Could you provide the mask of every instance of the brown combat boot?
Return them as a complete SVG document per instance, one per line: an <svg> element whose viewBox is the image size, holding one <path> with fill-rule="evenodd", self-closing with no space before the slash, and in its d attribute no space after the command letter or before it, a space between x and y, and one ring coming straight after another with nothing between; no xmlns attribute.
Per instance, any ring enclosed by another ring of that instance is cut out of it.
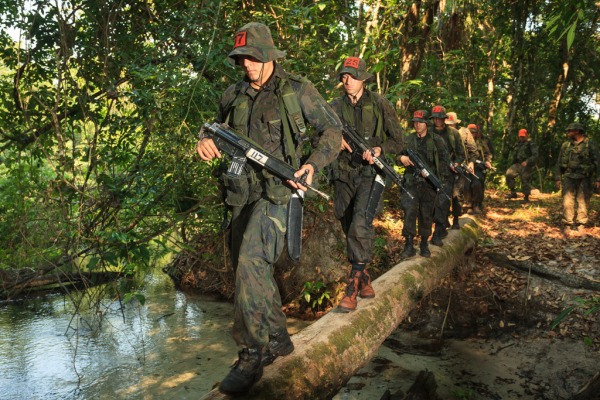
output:
<svg viewBox="0 0 600 400"><path fill-rule="evenodd" d="M359 281L362 274L360 271L353 270L351 273L350 278L347 284L344 296L337 307L343 312L350 312L355 310L357 306L357 296L359 292Z"/></svg>
<svg viewBox="0 0 600 400"><path fill-rule="evenodd" d="M371 280L370 276L365 269L362 273L359 278L359 296L362 298L374 298L375 294L374 290L371 284Z"/></svg>

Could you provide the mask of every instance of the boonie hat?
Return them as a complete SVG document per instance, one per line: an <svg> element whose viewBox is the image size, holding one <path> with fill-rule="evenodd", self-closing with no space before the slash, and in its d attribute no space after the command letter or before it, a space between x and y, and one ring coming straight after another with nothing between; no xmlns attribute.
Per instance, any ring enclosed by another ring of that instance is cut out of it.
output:
<svg viewBox="0 0 600 400"><path fill-rule="evenodd" d="M261 23L252 22L243 26L236 32L234 42L234 48L228 55L229 62L234 65L237 64L237 56L243 55L250 56L263 63L269 62L285 56L286 52L277 49L274 45L270 30L267 26Z"/></svg>
<svg viewBox="0 0 600 400"><path fill-rule="evenodd" d="M443 106L439 105L437 105L432 108L432 114L430 118L445 118L447 117L446 110Z"/></svg>
<svg viewBox="0 0 600 400"><path fill-rule="evenodd" d="M526 129L520 129L518 132L518 136L520 137L524 137L528 136L528 133Z"/></svg>
<svg viewBox="0 0 600 400"><path fill-rule="evenodd" d="M458 120L457 114L454 112L448 112L447 115L445 122L445 124L450 125L458 124L462 121L459 119Z"/></svg>
<svg viewBox="0 0 600 400"><path fill-rule="evenodd" d="M425 110L418 110L414 112L413 117L411 121L414 122L422 122L427 123L428 121L428 112Z"/></svg>
<svg viewBox="0 0 600 400"><path fill-rule="evenodd" d="M363 81L370 79L373 75L366 71L366 62L358 57L349 57L344 60L341 69L339 73L338 79L341 80L343 74L349 74L355 79Z"/></svg>
<svg viewBox="0 0 600 400"><path fill-rule="evenodd" d="M477 132L479 130L477 125L475 124L469 124L468 127L469 130Z"/></svg>
<svg viewBox="0 0 600 400"><path fill-rule="evenodd" d="M585 129L584 128L582 124L580 123L574 122L576 123L570 123L567 127L567 131L576 130L580 132L584 132Z"/></svg>

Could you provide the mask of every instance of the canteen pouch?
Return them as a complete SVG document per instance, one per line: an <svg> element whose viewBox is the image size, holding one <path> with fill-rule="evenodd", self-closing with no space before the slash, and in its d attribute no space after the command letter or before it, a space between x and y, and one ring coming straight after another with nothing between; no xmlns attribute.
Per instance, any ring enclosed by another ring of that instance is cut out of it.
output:
<svg viewBox="0 0 600 400"><path fill-rule="evenodd" d="M275 177L270 174L266 173L264 182L265 186L265 193L268 200L272 203L278 205L282 205L286 204L290 201L291 195L291 189L285 186L279 178Z"/></svg>

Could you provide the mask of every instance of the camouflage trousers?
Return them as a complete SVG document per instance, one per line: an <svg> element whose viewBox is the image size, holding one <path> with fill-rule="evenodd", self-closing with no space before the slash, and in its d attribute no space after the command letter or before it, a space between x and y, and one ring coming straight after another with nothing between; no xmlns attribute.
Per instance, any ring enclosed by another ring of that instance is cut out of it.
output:
<svg viewBox="0 0 600 400"><path fill-rule="evenodd" d="M523 194L529 195L531 191L531 181L533 172L533 168L529 166L523 167L519 162L510 166L506 172L505 177L507 186L510 191L515 191L516 185L516 178L520 177L521 181L521 185Z"/></svg>
<svg viewBox="0 0 600 400"><path fill-rule="evenodd" d="M444 194L440 192L437 196L435 200L435 207L433 215L433 222L437 224L441 224L448 225L448 217L450 213L451 201ZM455 197L453 196L455 185L455 174L449 178L450 182L443 182L444 192L450 196Z"/></svg>
<svg viewBox="0 0 600 400"><path fill-rule="evenodd" d="M367 224L365 209L366 211L372 184L373 186L374 176L369 176L353 175L344 180L336 180L334 184L334 215L341 222L342 228L346 236L347 257L350 263L368 263L372 261L372 252L374 233L372 224ZM380 198L377 208L377 214L381 211L384 199Z"/></svg>
<svg viewBox="0 0 600 400"><path fill-rule="evenodd" d="M423 240L427 240L432 232L433 217L436 197L436 191L429 183L421 179L419 179L413 183L407 183L405 186L407 190L415 199L410 199L407 193L403 192L401 196L401 206L404 212L404 223L402 231L402 236L415 236L417 232L417 221L418 223L418 232Z"/></svg>
<svg viewBox="0 0 600 400"><path fill-rule="evenodd" d="M464 198L465 202L474 203L482 203L484 198L485 181L486 175L481 169L475 168L475 175L480 179L471 178L471 182L466 181L464 187Z"/></svg>
<svg viewBox="0 0 600 400"><path fill-rule="evenodd" d="M592 179L588 177L584 178L574 178L564 177L562 181L563 215L563 222L568 225L575 223L579 225L587 224L588 220L588 208L591 196L593 192L592 185Z"/></svg>
<svg viewBox="0 0 600 400"><path fill-rule="evenodd" d="M233 219L231 223L231 247L236 277L235 282L233 338L240 347L261 348L268 343L270 333L279 332L286 329L286 317L282 310L281 298L278 287L273 275L274 271L273 265L281 254L284 248L286 228L287 205L276 205L262 198L253 203L233 210Z"/></svg>

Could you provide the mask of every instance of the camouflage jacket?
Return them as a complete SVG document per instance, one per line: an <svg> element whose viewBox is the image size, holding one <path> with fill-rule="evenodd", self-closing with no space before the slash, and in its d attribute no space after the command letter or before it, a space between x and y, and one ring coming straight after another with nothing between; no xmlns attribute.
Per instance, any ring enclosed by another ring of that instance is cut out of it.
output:
<svg viewBox="0 0 600 400"><path fill-rule="evenodd" d="M403 132L396 113L391 103L384 97L374 92L364 89L363 95L354 106L345 94L335 99L331 103L332 107L344 124L352 125L362 137L365 138L371 147L381 147L383 154L391 153L396 155L404 149ZM343 150L338 158L339 164L339 168L346 169L350 163L351 157L350 152Z"/></svg>
<svg viewBox="0 0 600 400"><path fill-rule="evenodd" d="M452 173L449 167L450 163L450 157L448 147L442 137L429 132L424 137L418 138L416 133L409 135L406 139L406 148L417 152L421 158L431 169L438 177L443 182L447 182L450 175ZM412 166L407 166L404 173L408 182L415 174L415 168ZM400 155L408 155L407 151L403 150Z"/></svg>
<svg viewBox="0 0 600 400"><path fill-rule="evenodd" d="M285 139L282 125L285 121L280 109L281 99L281 88L280 83L285 79L291 85L298 98L303 121L292 121L292 125L303 126L305 120L313 128L318 136L317 140L313 141L314 147L305 163L311 162L320 170L337 158L341 145L341 133L342 125L335 113L318 92L312 83L304 78L288 75L279 64L275 63L274 73L261 91L257 91L251 87L247 79L231 86L223 93L219 106L219 111L217 122L226 122L239 133L247 136L253 141L275 156L284 159L285 149ZM296 145L299 138L295 137ZM296 120L301 116L294 116Z"/></svg>
<svg viewBox="0 0 600 400"><path fill-rule="evenodd" d="M474 139L477 147L477 160L485 162L492 162L493 154L493 149L491 144L489 140L484 137Z"/></svg>
<svg viewBox="0 0 600 400"><path fill-rule="evenodd" d="M525 141L518 141L514 148L513 153L513 164L519 164L526 161L528 166L533 167L537 161L539 156L539 150L537 145L530 138Z"/></svg>
<svg viewBox="0 0 600 400"><path fill-rule="evenodd" d="M436 130L433 126L429 130L429 134L435 134L441 137L446 143L448 149L450 160L451 162L460 164L464 163L466 159L465 152L462 139L459 132L454 128L447 126L445 126L443 130Z"/></svg>
<svg viewBox="0 0 600 400"><path fill-rule="evenodd" d="M477 144L475 139L469 129L465 127L460 127L458 131L461 137L463 144L463 150L465 154L465 158L470 162L475 162L476 159L478 159L478 153Z"/></svg>
<svg viewBox="0 0 600 400"><path fill-rule="evenodd" d="M558 160L558 164L556 168L556 179L560 179L561 175L571 178L576 179L587 177L590 178L595 176L595 180L600 180L600 157L598 147L592 139L586 137L578 143L572 140L567 141L562 144Z"/></svg>

